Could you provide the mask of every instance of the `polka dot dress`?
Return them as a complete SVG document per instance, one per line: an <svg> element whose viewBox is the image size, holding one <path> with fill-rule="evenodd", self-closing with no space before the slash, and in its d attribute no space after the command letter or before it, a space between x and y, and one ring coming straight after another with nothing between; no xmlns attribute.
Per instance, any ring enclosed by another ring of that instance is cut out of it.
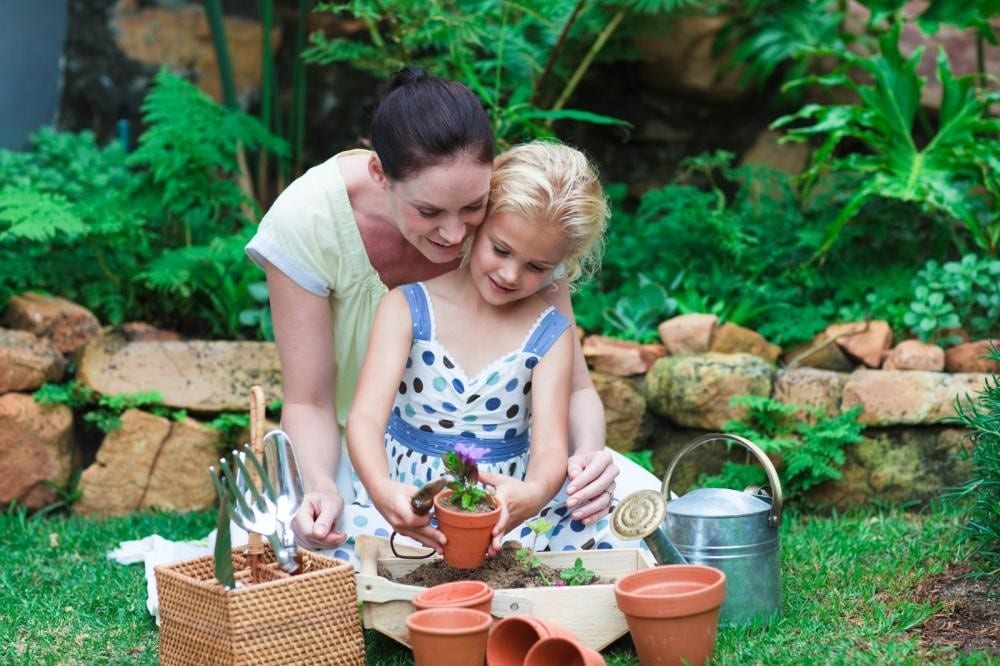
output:
<svg viewBox="0 0 1000 666"><path fill-rule="evenodd" d="M473 377L469 377L437 339L432 302L422 282L401 287L410 306L413 329L413 342L402 381L398 388L384 440L392 479L419 487L442 475L441 455L460 441L490 448L479 469L523 479L529 462L529 437L532 371L558 337L570 326L568 320L552 306L543 311L527 333L522 347L503 353ZM611 548L615 543L605 518L588 527L570 517L563 490L539 514L555 526L548 534L537 538L536 549L570 550L584 548ZM353 537L364 534L388 537L393 530L371 503L367 492L354 475L355 502L344 509L343 528L352 538L332 554L359 565L353 552ZM530 529L523 525L509 532L506 538L530 542ZM397 543L415 543L404 537L397 537Z"/></svg>

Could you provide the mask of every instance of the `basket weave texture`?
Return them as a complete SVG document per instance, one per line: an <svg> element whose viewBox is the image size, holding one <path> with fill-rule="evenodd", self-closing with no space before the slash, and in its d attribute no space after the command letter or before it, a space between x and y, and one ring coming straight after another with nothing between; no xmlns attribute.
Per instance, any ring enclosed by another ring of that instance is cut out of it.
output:
<svg viewBox="0 0 1000 666"><path fill-rule="evenodd" d="M357 604L355 574L351 564L306 551L301 551L303 573L291 576L277 568L271 550L266 549L260 583L248 584L251 575L243 552L234 550L232 556L237 581L242 581L246 586L227 591L214 577L213 557L209 555L155 568L161 612L160 663L166 666L196 664L253 665L276 664L316 664L361 665L365 663L364 643Z"/></svg>

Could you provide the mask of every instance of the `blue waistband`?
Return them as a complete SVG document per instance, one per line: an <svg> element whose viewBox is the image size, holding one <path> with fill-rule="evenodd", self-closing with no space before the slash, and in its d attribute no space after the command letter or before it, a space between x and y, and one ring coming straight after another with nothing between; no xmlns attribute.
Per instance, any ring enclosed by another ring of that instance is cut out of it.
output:
<svg viewBox="0 0 1000 666"><path fill-rule="evenodd" d="M470 433L462 435L453 435L429 432L413 427L393 412L388 419L387 432L393 437L419 453L439 457L449 451L453 451L456 443L473 443L479 446L488 447L489 451L479 460L483 462L501 462L522 454L527 450L530 443L530 437L527 430L509 439L485 439L476 437Z"/></svg>

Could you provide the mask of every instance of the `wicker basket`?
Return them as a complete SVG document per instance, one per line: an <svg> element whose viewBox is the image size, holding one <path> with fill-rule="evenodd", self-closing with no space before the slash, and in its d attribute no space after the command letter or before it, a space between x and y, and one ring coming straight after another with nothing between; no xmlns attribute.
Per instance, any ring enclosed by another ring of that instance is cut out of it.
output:
<svg viewBox="0 0 1000 666"><path fill-rule="evenodd" d="M365 663L364 643L356 597L355 574L351 564L301 550L303 573L290 576L277 567L270 549L266 549L261 574L262 582L228 591L214 579L213 556L207 556L155 568L161 612L160 663L166 666L192 664L256 665L325 664L352 665ZM242 552L234 550L232 557L237 580L246 584L250 579L248 564Z"/></svg>

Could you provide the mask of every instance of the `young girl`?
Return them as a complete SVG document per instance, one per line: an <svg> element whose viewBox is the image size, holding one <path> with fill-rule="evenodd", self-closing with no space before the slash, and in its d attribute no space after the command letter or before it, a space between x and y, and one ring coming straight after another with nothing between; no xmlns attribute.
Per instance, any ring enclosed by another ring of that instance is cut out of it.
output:
<svg viewBox="0 0 1000 666"><path fill-rule="evenodd" d="M569 283L595 267L609 210L595 171L579 151L560 144L537 141L512 148L495 160L486 221L478 228L466 252L462 267L439 277L393 289L380 303L347 425L348 450L358 478L356 502L345 510L346 532L388 535L392 529L440 551L445 537L430 524L430 517L415 515L409 501L422 485L442 475L440 455L461 441L490 449L480 461L480 480L494 488L502 510L490 551L499 549L503 535L540 513L557 527L537 545L562 549L597 546L607 519L588 526L573 521L565 505L550 504L566 480L569 406L575 332L567 318L537 295L565 275Z"/></svg>

